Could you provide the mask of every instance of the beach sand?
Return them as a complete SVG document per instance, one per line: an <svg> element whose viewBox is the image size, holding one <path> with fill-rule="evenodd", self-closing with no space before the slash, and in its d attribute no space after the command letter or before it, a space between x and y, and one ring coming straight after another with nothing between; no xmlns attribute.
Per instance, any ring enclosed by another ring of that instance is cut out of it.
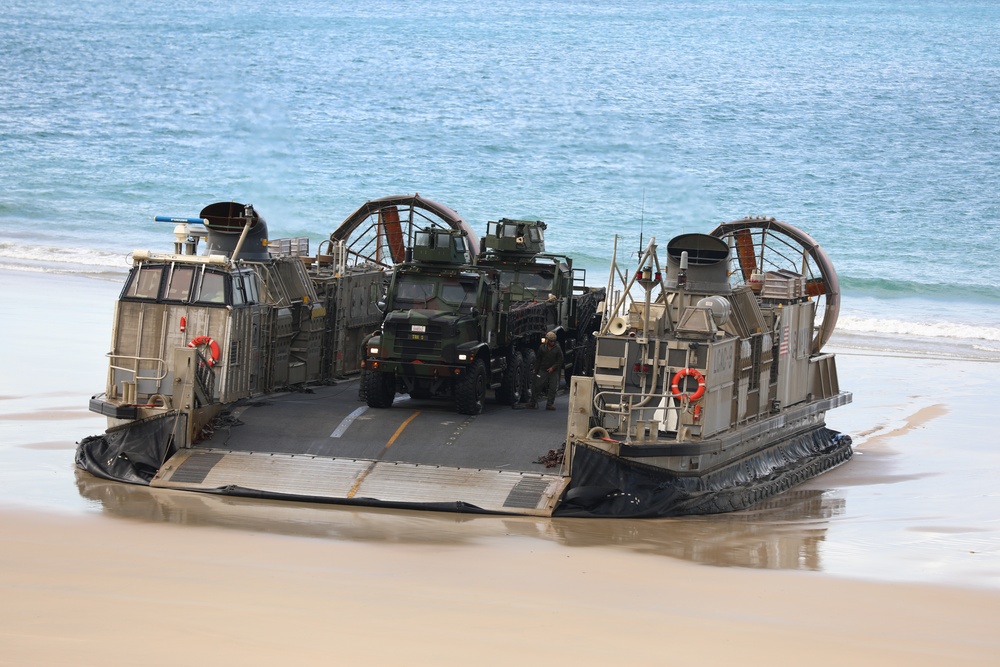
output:
<svg viewBox="0 0 1000 667"><path fill-rule="evenodd" d="M1000 605L1000 501L993 475L1000 453L990 417L1000 380L998 363L855 349L838 350L841 386L854 393L854 403L827 415L830 426L855 436L856 456L851 462L746 513L661 520L549 520L364 509L208 496L117 484L96 479L72 466L74 441L104 429L104 419L87 412L87 397L103 389L111 312L119 285L75 277L0 271L0 302L5 322L24 323L30 334L9 325L0 335L9 357L0 389L0 665L237 664L487 665L502 664L653 664L884 665L1000 665L1000 640L994 628Z"/></svg>
<svg viewBox="0 0 1000 667"><path fill-rule="evenodd" d="M325 664L407 665L598 664L742 664L996 665L1000 650L995 624L1000 598L996 591L853 581L798 572L713 568L610 548L576 549L517 540L460 545L350 542L130 521L6 512L0 515L3 529L0 576L0 663L15 665L222 664L226 665Z"/></svg>

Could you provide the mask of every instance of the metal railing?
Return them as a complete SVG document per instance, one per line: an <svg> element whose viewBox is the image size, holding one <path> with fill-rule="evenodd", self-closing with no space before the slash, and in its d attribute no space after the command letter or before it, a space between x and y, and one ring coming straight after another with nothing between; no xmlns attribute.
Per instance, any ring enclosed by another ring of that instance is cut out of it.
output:
<svg viewBox="0 0 1000 667"><path fill-rule="evenodd" d="M640 431L648 427L651 434L661 430L659 425L674 424L672 429L663 429L668 432L677 432L677 438L680 439L681 416L688 403L686 399L675 396L670 392L656 393L629 393L605 390L596 392L593 399L594 415L600 415L600 422L605 423L604 416L617 419L618 425L612 432L625 434L627 439L631 439L633 430Z"/></svg>
<svg viewBox="0 0 1000 667"><path fill-rule="evenodd" d="M198 362L196 366L195 379L206 398L214 401L215 377L212 364L209 363L209 359L202 354L200 350L196 350Z"/></svg>

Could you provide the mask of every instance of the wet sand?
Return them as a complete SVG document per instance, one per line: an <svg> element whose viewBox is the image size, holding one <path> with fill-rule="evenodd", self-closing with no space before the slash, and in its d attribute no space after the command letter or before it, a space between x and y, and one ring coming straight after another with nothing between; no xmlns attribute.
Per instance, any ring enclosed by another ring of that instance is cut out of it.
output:
<svg viewBox="0 0 1000 667"><path fill-rule="evenodd" d="M31 342L9 327L0 336L10 355L0 392L0 665L208 664L493 664L559 662L590 664L746 663L755 664L1000 664L1000 643L993 626L1000 607L1000 500L993 474L1000 454L991 419L1000 379L1000 365L986 360L958 364L950 356L838 349L841 386L855 393L853 404L828 414L829 426L854 435L857 455L851 462L748 512L706 517L636 521L480 517L259 501L151 489L100 481L72 467L74 441L103 429L103 419L86 411L87 397L103 388L111 311L118 285L88 279L0 272L0 304L7 322L30 322Z"/></svg>
<svg viewBox="0 0 1000 667"><path fill-rule="evenodd" d="M920 585L865 583L803 573L711 568L603 547L577 549L515 540L458 546L397 543L373 544L107 519L99 516L71 517L5 512L0 517L3 530L0 576L0 662L7 664L113 665L118 664L323 664L500 665L519 660L528 664L743 664L884 665L996 664L1000 642L994 631L1000 593Z"/></svg>

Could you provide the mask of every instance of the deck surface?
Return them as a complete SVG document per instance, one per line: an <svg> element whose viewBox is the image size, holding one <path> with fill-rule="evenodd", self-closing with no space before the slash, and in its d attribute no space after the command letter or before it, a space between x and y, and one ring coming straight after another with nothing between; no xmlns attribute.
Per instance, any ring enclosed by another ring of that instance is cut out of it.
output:
<svg viewBox="0 0 1000 667"><path fill-rule="evenodd" d="M516 409L488 400L482 414L474 416L459 415L450 403L439 400L418 400L400 395L391 409L370 408L358 398L358 382L351 380L302 392L277 394L237 404L230 413L234 419L221 418L212 437L174 456L162 469L152 485L161 487L206 490L235 487L274 495L345 501L366 501L414 507L460 503L487 511L548 515L566 484L558 467L547 468L536 460L563 444L566 425L565 395L558 398L556 411Z"/></svg>

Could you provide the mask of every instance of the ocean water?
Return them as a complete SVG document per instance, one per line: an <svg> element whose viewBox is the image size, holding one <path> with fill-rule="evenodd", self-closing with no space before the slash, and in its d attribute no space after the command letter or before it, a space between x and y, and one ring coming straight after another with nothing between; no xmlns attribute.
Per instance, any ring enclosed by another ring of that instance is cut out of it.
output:
<svg viewBox="0 0 1000 667"><path fill-rule="evenodd" d="M569 253L602 285L616 233L625 249L655 236L659 242L749 214L773 215L808 232L826 249L839 273L844 295L836 341L843 344L1000 359L1000 5L990 0L916 1L838 0L493 2L196 2L0 0L0 268L121 278L132 248L170 249L171 225L152 222L155 215L194 216L207 203L231 199L256 205L275 237L306 235L319 242L365 199L414 191L458 210L478 230L499 217L535 216L549 222L548 250Z"/></svg>

